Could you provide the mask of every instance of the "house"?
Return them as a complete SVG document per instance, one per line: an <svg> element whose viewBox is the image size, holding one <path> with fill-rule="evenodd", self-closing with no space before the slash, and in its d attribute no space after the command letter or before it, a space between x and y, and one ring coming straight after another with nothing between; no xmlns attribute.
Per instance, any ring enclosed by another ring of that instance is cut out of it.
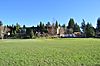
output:
<svg viewBox="0 0 100 66"><path fill-rule="evenodd" d="M62 27L58 27L57 30L57 35L61 36L59 37L64 36L65 32L65 29Z"/></svg>
<svg viewBox="0 0 100 66"><path fill-rule="evenodd" d="M81 36L81 32L75 32L71 34L65 34L60 37L67 38L80 38Z"/></svg>
<svg viewBox="0 0 100 66"><path fill-rule="evenodd" d="M66 28L68 29L64 29L63 27L60 27L60 37L67 38L72 38L81 37L81 32L73 32L73 29L69 28L71 29Z"/></svg>
<svg viewBox="0 0 100 66"><path fill-rule="evenodd" d="M60 28L62 27L58 27L57 30L57 35L60 35Z"/></svg>
<svg viewBox="0 0 100 66"><path fill-rule="evenodd" d="M0 38L4 39L3 38L7 35L7 33L8 30L6 26L0 26Z"/></svg>
<svg viewBox="0 0 100 66"><path fill-rule="evenodd" d="M63 34L65 34L65 30L62 26L60 29L60 35Z"/></svg>
<svg viewBox="0 0 100 66"><path fill-rule="evenodd" d="M81 37L81 32L74 32L75 36L77 37Z"/></svg>
<svg viewBox="0 0 100 66"><path fill-rule="evenodd" d="M51 26L48 26L47 28L48 34L52 36L55 35L56 35L56 31L55 27Z"/></svg>

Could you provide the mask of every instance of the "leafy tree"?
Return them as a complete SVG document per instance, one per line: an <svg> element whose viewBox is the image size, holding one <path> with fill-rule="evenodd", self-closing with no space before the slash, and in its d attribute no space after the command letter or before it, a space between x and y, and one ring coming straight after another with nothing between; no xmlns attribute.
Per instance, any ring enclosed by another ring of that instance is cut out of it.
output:
<svg viewBox="0 0 100 66"><path fill-rule="evenodd" d="M20 26L17 22L16 24L16 32L18 33L20 29Z"/></svg>
<svg viewBox="0 0 100 66"><path fill-rule="evenodd" d="M35 39L36 37L32 29L30 31L30 38Z"/></svg>
<svg viewBox="0 0 100 66"><path fill-rule="evenodd" d="M78 24L76 23L74 26L74 32L80 32L80 28Z"/></svg>
<svg viewBox="0 0 100 66"><path fill-rule="evenodd" d="M33 31L34 30L29 27L28 28L27 26L26 31L27 38L33 38L34 34Z"/></svg>
<svg viewBox="0 0 100 66"><path fill-rule="evenodd" d="M91 24L87 23L85 31L86 31L86 37L94 37L95 36L95 32L93 26Z"/></svg>
<svg viewBox="0 0 100 66"><path fill-rule="evenodd" d="M71 27L73 30L74 26L74 19L72 18L70 18L68 25L69 30Z"/></svg>

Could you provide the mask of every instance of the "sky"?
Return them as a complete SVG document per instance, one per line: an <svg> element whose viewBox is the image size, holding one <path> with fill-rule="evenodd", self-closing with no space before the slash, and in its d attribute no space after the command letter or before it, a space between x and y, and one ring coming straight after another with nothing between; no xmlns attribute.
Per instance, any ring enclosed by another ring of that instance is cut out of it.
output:
<svg viewBox="0 0 100 66"><path fill-rule="evenodd" d="M74 22L77 22L80 26L83 18L86 22L90 22L95 28L96 26L96 25L98 17L100 17L100 0L0 0L0 19L3 23L5 25L10 25L18 23L22 25L31 26L36 26L41 21L46 24L48 21L52 23L56 21L56 20L61 24L65 24L67 25L70 18L72 18L76 21Z"/></svg>

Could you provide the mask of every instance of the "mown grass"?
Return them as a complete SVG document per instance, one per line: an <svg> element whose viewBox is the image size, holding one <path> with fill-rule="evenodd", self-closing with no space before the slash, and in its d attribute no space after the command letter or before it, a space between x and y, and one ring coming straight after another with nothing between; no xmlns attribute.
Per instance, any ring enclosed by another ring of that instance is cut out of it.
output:
<svg viewBox="0 0 100 66"><path fill-rule="evenodd" d="M34 39L32 40L0 40L0 66L100 66L100 39Z"/></svg>

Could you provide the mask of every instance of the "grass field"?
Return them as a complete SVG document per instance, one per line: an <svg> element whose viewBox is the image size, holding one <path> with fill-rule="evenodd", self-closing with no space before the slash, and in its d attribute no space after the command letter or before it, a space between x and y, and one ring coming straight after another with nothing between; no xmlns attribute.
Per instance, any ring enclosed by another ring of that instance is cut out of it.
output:
<svg viewBox="0 0 100 66"><path fill-rule="evenodd" d="M29 40L0 40L0 66L100 66L100 39L35 39L31 40L27 39Z"/></svg>

